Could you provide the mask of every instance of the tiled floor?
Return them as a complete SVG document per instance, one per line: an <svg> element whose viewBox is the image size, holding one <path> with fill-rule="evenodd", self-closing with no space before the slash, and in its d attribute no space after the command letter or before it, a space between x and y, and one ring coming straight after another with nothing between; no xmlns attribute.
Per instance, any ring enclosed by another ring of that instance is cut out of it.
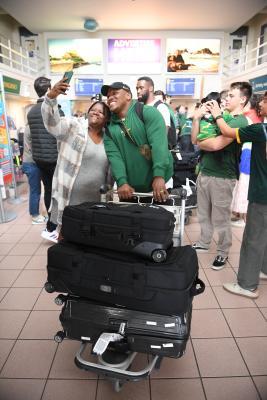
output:
<svg viewBox="0 0 267 400"><path fill-rule="evenodd" d="M206 290L204 294L195 298L191 334L186 353L181 359L164 359L159 371L153 371L150 379L126 384L120 393L114 392L110 383L95 375L78 369L73 362L74 356L79 346L78 342L65 340L60 344L54 343L53 336L61 326L58 319L60 309L54 302L55 295L47 294L43 288L46 277L46 253L49 243L42 240L40 236L41 226L32 226L27 211L27 202L11 207L17 212L17 218L13 221L0 226L0 400L111 400L115 399L132 400L205 400L267 400L267 281L262 281L260 287L260 297L255 301L229 294L223 290L222 283L235 279L238 264L240 244L242 237L242 229L238 228L233 229L233 243L227 267L220 271L214 271L209 267L215 253L215 241L209 253L199 255L200 275L206 284ZM185 242L190 244L198 237L199 227L196 217L191 217L191 223L186 227ZM143 354L136 362L141 363L147 359Z"/></svg>

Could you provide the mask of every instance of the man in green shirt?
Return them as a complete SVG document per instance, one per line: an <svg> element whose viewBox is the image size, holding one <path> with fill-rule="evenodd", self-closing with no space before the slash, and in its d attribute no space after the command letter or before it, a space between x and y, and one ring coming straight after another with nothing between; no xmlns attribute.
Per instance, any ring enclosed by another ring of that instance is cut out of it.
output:
<svg viewBox="0 0 267 400"><path fill-rule="evenodd" d="M249 125L247 128L231 129L220 117L217 122L223 137L236 138L237 143L252 142L250 178L248 196L249 203L248 208L245 228L241 247L237 283L227 283L223 285L224 289L234 294L244 296L250 298L255 298L259 297L258 286L260 279L267 279L267 123ZM259 105L262 117L267 117L267 91ZM220 111L217 105L212 102L210 106L210 110L215 118L220 115Z"/></svg>
<svg viewBox="0 0 267 400"><path fill-rule="evenodd" d="M193 121L191 139L193 144L198 144L203 152L201 159L200 172L197 181L197 191L198 217L201 229L199 240L192 247L201 252L208 251L213 235L214 230L218 232L217 249L217 254L211 266L212 269L219 270L225 266L232 243L231 216L231 207L233 191L238 176L239 154L239 144L231 138L224 137L221 135L201 141L197 141L197 136L199 132L200 119L207 111L205 104L195 111ZM251 85L247 82L234 82L230 87L226 101L226 108L233 118L229 121L229 125L234 128L247 126L248 120L242 115L243 109L251 97L252 91ZM222 120L222 115L216 117Z"/></svg>
<svg viewBox="0 0 267 400"><path fill-rule="evenodd" d="M169 181L173 174L173 163L171 154L168 149L166 130L165 123L159 111L155 108L144 105L142 110L143 116L143 122L137 114L135 106L136 101L132 100L132 95L129 86L121 82L115 82L110 85L103 85L101 91L102 94L107 97L107 102L112 114L108 130L104 138L105 149L110 162L113 175L118 187L118 194L121 200L130 199L135 191L142 192L148 192L153 190L153 197L159 202L167 200L168 192L166 188L166 182Z"/></svg>

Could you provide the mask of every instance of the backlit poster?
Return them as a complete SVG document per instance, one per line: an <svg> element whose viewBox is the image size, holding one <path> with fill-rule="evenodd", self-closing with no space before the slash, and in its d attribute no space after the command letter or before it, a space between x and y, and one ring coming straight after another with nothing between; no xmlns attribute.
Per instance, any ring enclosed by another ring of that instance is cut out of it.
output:
<svg viewBox="0 0 267 400"><path fill-rule="evenodd" d="M83 39L48 39L48 49L50 64L50 73L63 73L66 71L74 70L74 73L83 74L97 74L103 72L102 51L102 39L92 39L87 38Z"/></svg>
<svg viewBox="0 0 267 400"><path fill-rule="evenodd" d="M167 55L167 72L182 73L216 73L219 71L220 53L220 39L182 39L167 39L166 45Z"/></svg>
<svg viewBox="0 0 267 400"><path fill-rule="evenodd" d="M10 151L8 137L8 131L5 110L5 102L3 90L3 83L2 76L0 76L0 166L2 171L4 183L8 184L12 183L12 174L10 162Z"/></svg>
<svg viewBox="0 0 267 400"><path fill-rule="evenodd" d="M118 38L116 39L108 39L108 74L145 74L161 73L161 39L128 39Z"/></svg>

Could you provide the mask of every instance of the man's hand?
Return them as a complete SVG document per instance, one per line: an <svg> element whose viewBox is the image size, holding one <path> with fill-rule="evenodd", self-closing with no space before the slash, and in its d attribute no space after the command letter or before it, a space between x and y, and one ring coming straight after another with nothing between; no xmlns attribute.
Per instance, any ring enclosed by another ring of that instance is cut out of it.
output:
<svg viewBox="0 0 267 400"><path fill-rule="evenodd" d="M159 202L165 202L166 200L169 196L169 194L166 188L165 184L165 180L161 177L154 177L152 184L153 194L154 199Z"/></svg>
<svg viewBox="0 0 267 400"><path fill-rule="evenodd" d="M193 115L193 119L200 119L207 113L207 109L206 104L202 104L200 107L195 110Z"/></svg>
<svg viewBox="0 0 267 400"><path fill-rule="evenodd" d="M131 187L131 186L127 184L124 184L118 188L117 192L120 199L121 200L125 200L131 198L132 198L133 194L134 191L135 193L135 189Z"/></svg>
<svg viewBox="0 0 267 400"><path fill-rule="evenodd" d="M211 113L214 119L220 115L222 114L222 112L217 102L218 101L212 100L206 103L207 110L208 109Z"/></svg>
<svg viewBox="0 0 267 400"><path fill-rule="evenodd" d="M66 95L66 90L71 86L67 83L65 83L65 80L68 78L64 78L66 79L63 79L58 82L48 91L47 95L50 99L54 99L59 95L61 94Z"/></svg>

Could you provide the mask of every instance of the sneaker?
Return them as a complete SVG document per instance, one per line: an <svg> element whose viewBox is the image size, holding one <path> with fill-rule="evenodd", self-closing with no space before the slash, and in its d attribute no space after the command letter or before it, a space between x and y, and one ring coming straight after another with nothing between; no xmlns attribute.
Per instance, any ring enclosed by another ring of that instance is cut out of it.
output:
<svg viewBox="0 0 267 400"><path fill-rule="evenodd" d="M241 228L245 227L246 224L244 220L242 219L237 219L239 220L231 221L231 225L234 227L241 227Z"/></svg>
<svg viewBox="0 0 267 400"><path fill-rule="evenodd" d="M32 224L45 224L47 220L48 219L44 216L42 215L39 215L32 217Z"/></svg>
<svg viewBox="0 0 267 400"><path fill-rule="evenodd" d="M224 268L225 265L228 259L228 257L224 257L220 255L219 255L217 256L216 256L212 264L211 268L215 270L219 270L223 268Z"/></svg>
<svg viewBox="0 0 267 400"><path fill-rule="evenodd" d="M250 298L254 299L258 298L259 294L259 293L257 289L253 290L244 289L237 283L225 283L227 284L223 284L223 288L227 291L234 294Z"/></svg>
<svg viewBox="0 0 267 400"><path fill-rule="evenodd" d="M209 249L205 247L201 246L196 243L195 242L192 246L192 248L199 252L208 252Z"/></svg>
<svg viewBox="0 0 267 400"><path fill-rule="evenodd" d="M267 274L266 274L262 272L260 272L259 278L263 280L267 280Z"/></svg>
<svg viewBox="0 0 267 400"><path fill-rule="evenodd" d="M55 230L51 232L50 232L46 229L41 233L41 237L47 240L51 241L55 243L58 243L58 232Z"/></svg>

